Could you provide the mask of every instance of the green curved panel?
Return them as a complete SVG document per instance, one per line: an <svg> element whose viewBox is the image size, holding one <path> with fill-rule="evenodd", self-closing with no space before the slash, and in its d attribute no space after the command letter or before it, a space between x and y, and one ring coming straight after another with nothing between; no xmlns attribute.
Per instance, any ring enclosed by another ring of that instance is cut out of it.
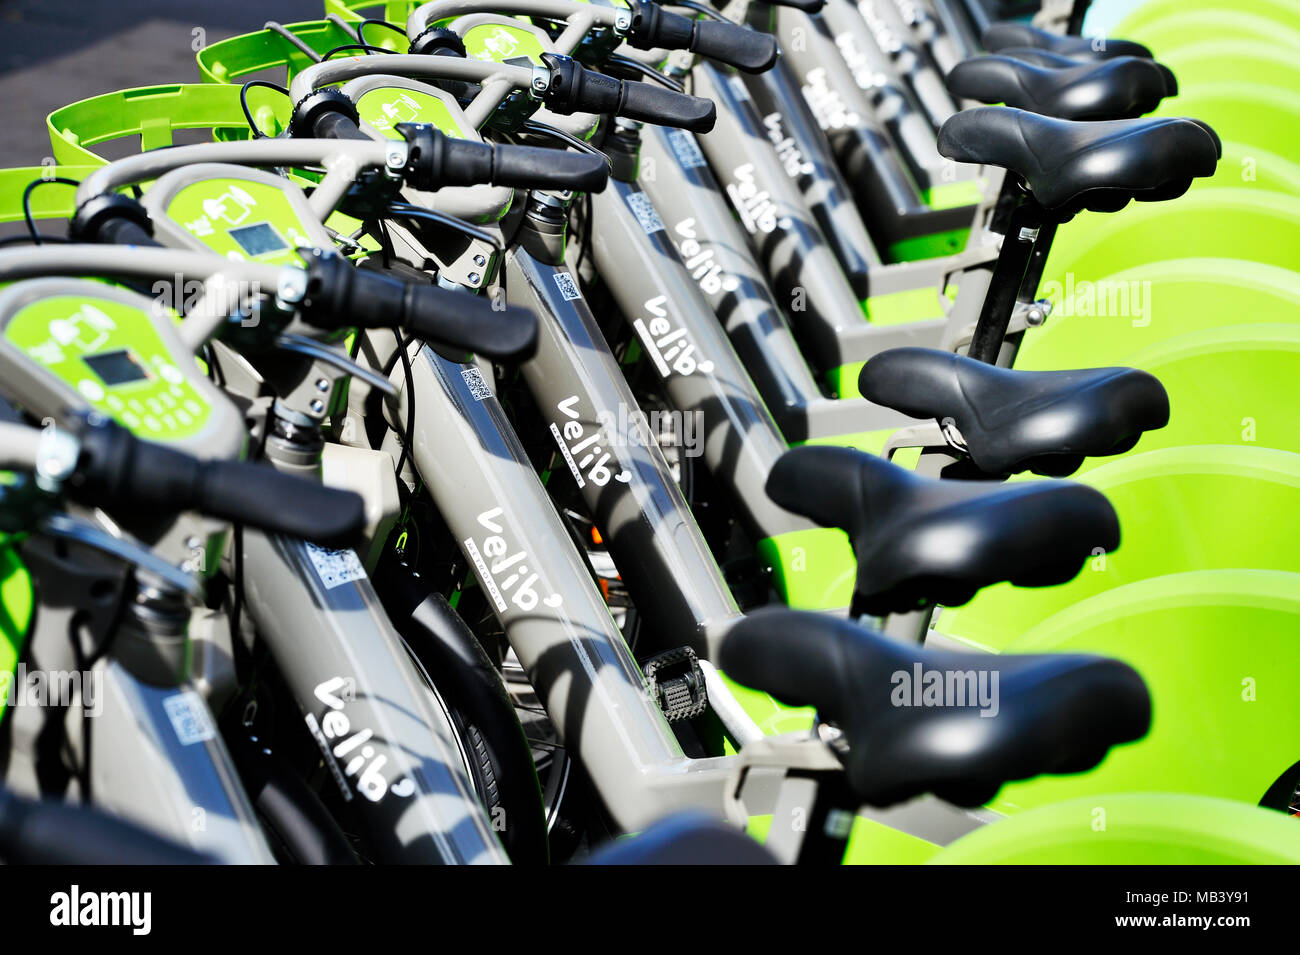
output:
<svg viewBox="0 0 1300 955"><path fill-rule="evenodd" d="M1295 864L1300 861L1300 826L1280 813L1213 798L1166 793L1121 793L1076 799L1027 812L981 828L956 841L931 858L930 864L1147 864L1174 865L1227 864Z"/></svg>
<svg viewBox="0 0 1300 955"><path fill-rule="evenodd" d="M1053 315L1044 326L1027 334L1015 360L1017 369L1044 370L1095 367L1128 362L1129 356L1183 334L1244 322L1257 325L1294 323L1300 315L1300 274L1281 267L1235 259L1187 258L1145 264L1098 279L1093 285L1092 300L1085 309L1086 287L1075 281L1070 299L1063 284L1048 290L1054 302ZM1126 290L1128 308L1111 308L1111 289Z"/></svg>
<svg viewBox="0 0 1300 955"><path fill-rule="evenodd" d="M1282 48L1300 49L1300 31L1294 30L1294 24L1300 20L1281 20L1249 11L1228 8L1189 10L1184 0L1176 0L1177 15L1123 23L1115 32L1116 36L1141 42L1148 46L1162 62L1182 48L1203 43L1208 38L1250 41Z"/></svg>
<svg viewBox="0 0 1300 955"><path fill-rule="evenodd" d="M1161 52L1158 59L1173 71L1181 89L1192 91L1202 88L1207 84L1229 82L1249 82L1278 88L1282 91L1300 91L1300 67L1295 54L1298 48L1263 42L1257 37L1242 39L1228 39L1212 34L1204 34L1200 42ZM1177 106L1179 101L1175 98L1166 108Z"/></svg>
<svg viewBox="0 0 1300 955"><path fill-rule="evenodd" d="M945 609L935 629L989 650L1003 651L1022 634L1058 612L1113 589L1158 576L1210 569L1255 568L1300 573L1300 548L1295 547L1296 519L1281 519L1283 515L1300 515L1300 456L1266 447L1213 445L1170 448L1134 454L1100 465L1081 475L1081 481L1102 491L1117 509L1123 541L1116 552L1096 558L1070 583L1048 588L1017 588L1005 583L986 589L964 607Z"/></svg>
<svg viewBox="0 0 1300 955"><path fill-rule="evenodd" d="M1088 793L1158 791L1197 793L1257 804L1279 776L1300 760L1300 708L1294 704L1300 681L1300 574L1277 570L1228 569L1198 571L1146 579L1099 595L1048 618L1006 648L1009 653L1094 652L1128 661L1146 680L1153 702L1152 728L1144 740L1113 749L1097 769L1074 777L1043 777L1005 787L991 806L998 811L1011 812Z"/></svg>
<svg viewBox="0 0 1300 955"><path fill-rule="evenodd" d="M1072 272L1076 281L1108 275L1143 263L1185 257L1212 256L1245 259L1292 269L1297 262L1300 249L1300 198L1246 187L1196 189L1172 202L1134 203L1118 214L1084 213L1062 228L1053 245L1044 274L1046 281L1066 282Z"/></svg>
<svg viewBox="0 0 1300 955"><path fill-rule="evenodd" d="M1187 9L1192 5L1183 0L1146 0L1115 16L1104 17L1108 9L1116 6L1113 0L1105 3L1095 1L1086 21L1087 28L1103 28L1118 21L1118 25L1108 32L1114 36L1142 40L1147 30L1159 24L1181 19L1188 14L1201 11ZM1234 16L1241 15L1265 18L1287 27L1300 21L1300 3L1295 0L1231 0L1231 2L1197 5L1227 10Z"/></svg>
<svg viewBox="0 0 1300 955"><path fill-rule="evenodd" d="M1300 99L1295 91L1244 81L1227 81L1186 88L1179 96L1165 100L1153 115L1194 117L1210 124L1221 138L1261 148L1283 156L1293 156L1295 152L1291 131L1300 127Z"/></svg>

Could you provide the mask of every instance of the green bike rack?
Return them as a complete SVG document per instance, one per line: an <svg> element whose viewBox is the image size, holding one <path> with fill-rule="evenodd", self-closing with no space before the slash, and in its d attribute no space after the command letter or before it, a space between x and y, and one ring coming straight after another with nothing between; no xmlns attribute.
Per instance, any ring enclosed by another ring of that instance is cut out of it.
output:
<svg viewBox="0 0 1300 955"><path fill-rule="evenodd" d="M174 145L177 130L209 130L215 138L251 138L251 134L241 108L238 87L209 84L174 84L124 90L95 96L63 107L49 114L47 125L54 157L62 165L103 165L108 161L91 147L138 136L140 152ZM249 110L266 132L273 132L288 119L289 105L285 97L263 87L248 90Z"/></svg>
<svg viewBox="0 0 1300 955"><path fill-rule="evenodd" d="M1162 793L1119 793L1076 799L1032 810L978 829L957 840L930 859L931 864L963 865L1124 864L1191 865L1292 864L1300 863L1300 826L1281 813L1214 798Z"/></svg>
<svg viewBox="0 0 1300 955"><path fill-rule="evenodd" d="M1175 201L1164 203L1133 203L1118 214L1081 213L1055 240L1044 274L1044 280L1065 284L1072 272L1075 281L1109 275L1143 263L1175 258L1207 256L1244 259L1291 268L1300 260L1300 198L1246 186L1195 189Z"/></svg>

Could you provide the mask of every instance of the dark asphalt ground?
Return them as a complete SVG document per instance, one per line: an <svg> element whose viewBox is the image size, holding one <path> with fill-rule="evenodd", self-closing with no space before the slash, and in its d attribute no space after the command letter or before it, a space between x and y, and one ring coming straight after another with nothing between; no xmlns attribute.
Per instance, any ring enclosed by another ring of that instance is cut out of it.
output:
<svg viewBox="0 0 1300 955"><path fill-rule="evenodd" d="M58 107L100 93L133 87L199 80L194 47L198 37L209 42L258 29L270 18L286 23L323 18L324 0L26 0L0 0L0 167L37 165L51 153L45 126L46 115Z"/></svg>

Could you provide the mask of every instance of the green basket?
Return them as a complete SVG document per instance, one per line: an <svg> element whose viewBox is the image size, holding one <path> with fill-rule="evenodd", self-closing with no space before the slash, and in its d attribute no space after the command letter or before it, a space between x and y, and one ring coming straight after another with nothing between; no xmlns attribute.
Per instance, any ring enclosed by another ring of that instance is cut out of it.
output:
<svg viewBox="0 0 1300 955"><path fill-rule="evenodd" d="M60 108L49 115L47 123L53 155L61 165L104 165L108 160L91 149L99 144L139 136L139 148L142 152L174 145L177 130L211 130L214 139L246 139L252 137L240 103L239 86L194 83L136 88L98 95ZM291 111L287 98L273 90L255 87L248 90L248 106L255 120L267 134L276 134L287 122Z"/></svg>
<svg viewBox="0 0 1300 955"><path fill-rule="evenodd" d="M276 71L268 78L286 85L294 76L315 61L293 42L275 30L264 29L213 43L199 51L196 58L203 78L208 83L236 84L265 71ZM283 25L286 31L320 57L335 48L357 42L355 38L335 21L320 20ZM405 47L400 37L390 31L375 30L373 36L367 33L367 41L372 45L392 50ZM351 15L345 18L356 21L362 17Z"/></svg>
<svg viewBox="0 0 1300 955"><path fill-rule="evenodd" d="M324 9L327 14L334 14L346 20L355 21L366 19L383 19L395 24L404 25L411 12L421 5L419 0L324 0Z"/></svg>

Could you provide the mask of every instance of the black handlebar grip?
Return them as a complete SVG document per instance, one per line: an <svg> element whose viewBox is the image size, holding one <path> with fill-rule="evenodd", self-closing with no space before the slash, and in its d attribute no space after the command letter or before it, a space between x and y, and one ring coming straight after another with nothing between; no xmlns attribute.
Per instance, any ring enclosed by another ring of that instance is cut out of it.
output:
<svg viewBox="0 0 1300 955"><path fill-rule="evenodd" d="M616 111L617 115L658 125L681 128L700 133L705 133L713 129L717 116L715 103L709 99L678 92L651 83L631 81L622 83L622 94Z"/></svg>
<svg viewBox="0 0 1300 955"><path fill-rule="evenodd" d="M81 455L70 493L80 501L112 511L121 507L135 512L145 508L163 513L193 510L207 515L329 545L344 545L354 542L366 524L363 498L353 492L327 487L315 481L281 472L263 464L222 460L204 461L175 449L135 438L130 432L110 420L86 427L81 434Z"/></svg>
<svg viewBox="0 0 1300 955"><path fill-rule="evenodd" d="M825 6L825 0L769 0L769 2L776 6L783 6L799 10L803 12L811 14L819 12Z"/></svg>
<svg viewBox="0 0 1300 955"><path fill-rule="evenodd" d="M216 860L163 838L138 826L86 807L50 801L36 802L4 792L0 794L0 860L8 864L83 865L166 865L215 864Z"/></svg>
<svg viewBox="0 0 1300 955"><path fill-rule="evenodd" d="M568 153L556 149L526 146L496 145L492 173L492 183L497 185L531 189L565 189L591 193L603 191L608 181L609 166L604 156L587 153Z"/></svg>
<svg viewBox="0 0 1300 955"><path fill-rule="evenodd" d="M126 218L114 217L103 220L98 229L99 241L107 244L128 245L147 247L161 247L161 243L154 239L145 229L135 222Z"/></svg>
<svg viewBox="0 0 1300 955"><path fill-rule="evenodd" d="M748 73L763 73L775 66L779 50L775 36L725 21L705 19L696 22L689 50L702 56L728 64Z"/></svg>
<svg viewBox="0 0 1300 955"><path fill-rule="evenodd" d="M409 283L379 271L355 268L340 255L312 253L308 259L308 293L299 310L304 320L319 327L333 329L345 326L390 328L397 325L432 343L446 345L503 361L524 361L536 353L538 326L536 316L527 309L497 306L494 302L467 292L445 289L435 285Z"/></svg>
<svg viewBox="0 0 1300 955"><path fill-rule="evenodd" d="M430 285L408 285L404 327L420 338L453 346L493 359L514 362L527 360L536 353L538 342L538 320L532 312L518 307L498 307L489 301L466 292L449 291Z"/></svg>
<svg viewBox="0 0 1300 955"><path fill-rule="evenodd" d="M321 110L313 119L313 132L318 139L361 140L370 141L371 137L362 132L356 120L352 117L344 113L332 110Z"/></svg>

